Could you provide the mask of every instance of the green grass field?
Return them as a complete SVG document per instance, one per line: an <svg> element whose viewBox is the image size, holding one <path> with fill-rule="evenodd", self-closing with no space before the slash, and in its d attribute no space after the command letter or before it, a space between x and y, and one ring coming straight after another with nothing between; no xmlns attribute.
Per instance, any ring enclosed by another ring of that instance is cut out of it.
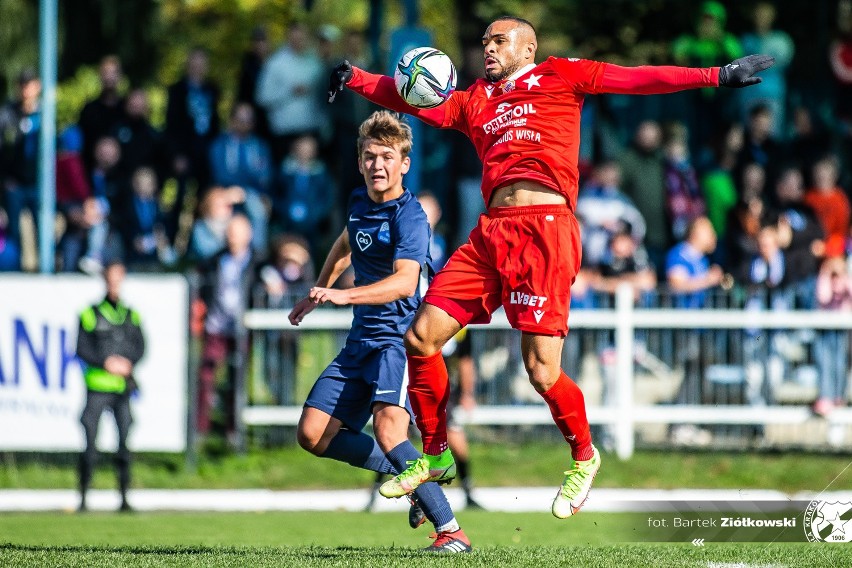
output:
<svg viewBox="0 0 852 568"><path fill-rule="evenodd" d="M678 488L728 489L772 489L787 492L852 488L852 472L849 455L793 452L783 453L712 451L639 451L628 461L621 461L611 454L603 453L604 465L596 480L595 487L671 489ZM200 457L196 471L185 469L182 456L162 455L137 456L133 469L133 488L189 489L260 488L277 489L368 488L375 475L329 460L320 460L294 445L276 449L251 450L247 455L228 454ZM471 463L475 485L482 487L530 486L555 486L562 481L562 472L569 464L567 445L537 442L517 444L479 442L471 445ZM77 455L68 455L48 461L41 456L0 454L0 488L76 488ZM115 475L109 458L103 457L95 477L94 488L115 488Z"/></svg>
<svg viewBox="0 0 852 568"><path fill-rule="evenodd" d="M360 568L391 566L525 566L734 568L827 567L852 567L852 546L841 544L777 543L711 543L699 548L685 542L649 543L629 532L636 518L626 514L586 512L566 521L557 521L547 513L522 514L461 511L458 518L475 545L475 553L453 559L425 557L417 551L430 543L427 527L412 532L401 514L303 512L295 513L140 513L132 514L0 513L0 567L85 566L170 566L350 566ZM852 486L849 455L773 454L750 452L676 452L642 451L625 463L607 454L595 487L778 489L785 492L839 490ZM246 455L223 454L202 456L195 471L184 468L180 456L140 455L134 467L134 488L265 488L276 489L369 487L373 475L329 460L320 460L295 447L253 451ZM480 487L556 485L567 460L563 445L532 443L520 445L478 443L471 448L474 477ZM0 488L75 488L75 456L45 460L37 456L0 454ZM114 488L116 481L108 459L104 459L96 477L96 487Z"/></svg>
<svg viewBox="0 0 852 568"><path fill-rule="evenodd" d="M585 513L566 521L557 521L547 514L498 514L482 512L462 512L458 518L476 547L473 554L451 558L426 556L417 551L430 543L426 527L413 532L399 514L341 513L191 514L4 514L0 520L0 566L32 567L53 566L131 566L135 567L226 566L276 567L289 566L348 566L360 568L376 566L526 566L536 567L563 566L612 568L661 567L745 568L750 566L773 567L843 568L852 565L852 549L846 545L761 543L747 544L711 543L701 548L685 543L613 543L613 535L624 532L623 515L607 513Z"/></svg>

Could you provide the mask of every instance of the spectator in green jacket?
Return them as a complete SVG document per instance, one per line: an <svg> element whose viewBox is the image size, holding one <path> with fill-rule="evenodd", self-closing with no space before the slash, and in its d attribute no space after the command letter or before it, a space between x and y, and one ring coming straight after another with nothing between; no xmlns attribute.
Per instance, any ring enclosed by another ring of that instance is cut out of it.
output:
<svg viewBox="0 0 852 568"><path fill-rule="evenodd" d="M130 482L130 452L127 445L127 438L132 421L130 406L130 397L137 389L134 373L135 367L144 354L145 344L139 314L121 301L120 291L126 275L126 268L121 262L113 261L104 268L103 275L106 286L106 296L101 302L88 307L80 315L76 354L82 362L87 391L86 404L81 417L86 437L86 447L80 458L79 473L81 501L78 509L84 512L87 508L86 498L97 455L96 441L99 422L102 412L109 408L114 416L118 430L118 448L115 461L121 498L120 511L127 511L131 509L126 497Z"/></svg>
<svg viewBox="0 0 852 568"><path fill-rule="evenodd" d="M727 16L726 8L717 1L706 1L701 4L694 33L682 35L673 42L671 49L674 62L678 65L700 67L708 67L724 65L727 61L743 56L743 49L739 40L725 29ZM715 132L715 126L724 120L733 118L738 112L734 105L734 96L730 93L722 93L720 89L705 88L682 94L687 103L687 116L685 116L690 134L690 150L693 155L698 156L703 144L712 138Z"/></svg>

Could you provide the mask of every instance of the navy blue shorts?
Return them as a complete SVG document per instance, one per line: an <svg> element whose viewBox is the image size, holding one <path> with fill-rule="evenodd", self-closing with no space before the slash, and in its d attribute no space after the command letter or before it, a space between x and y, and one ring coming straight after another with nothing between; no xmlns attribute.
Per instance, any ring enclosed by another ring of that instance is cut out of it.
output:
<svg viewBox="0 0 852 568"><path fill-rule="evenodd" d="M373 403L381 402L404 407L413 418L413 412L407 395L408 375L406 354L402 344L387 343L379 345L348 342L344 348L319 377L308 395L305 406L316 408L338 419L348 428L355 431L361 431L371 417Z"/></svg>

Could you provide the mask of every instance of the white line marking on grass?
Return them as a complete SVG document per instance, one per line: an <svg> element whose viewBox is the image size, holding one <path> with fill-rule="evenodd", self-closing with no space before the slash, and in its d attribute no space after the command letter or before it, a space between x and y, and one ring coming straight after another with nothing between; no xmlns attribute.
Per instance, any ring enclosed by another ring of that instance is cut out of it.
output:
<svg viewBox="0 0 852 568"><path fill-rule="evenodd" d="M707 568L786 568L786 565L774 564L760 564L738 563L729 563L711 562L707 562Z"/></svg>

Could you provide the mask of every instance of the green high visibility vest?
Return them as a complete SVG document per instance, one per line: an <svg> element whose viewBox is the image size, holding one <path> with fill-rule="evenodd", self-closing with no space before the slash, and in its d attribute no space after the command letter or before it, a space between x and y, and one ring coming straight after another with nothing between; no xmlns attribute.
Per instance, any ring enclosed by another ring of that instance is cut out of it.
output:
<svg viewBox="0 0 852 568"><path fill-rule="evenodd" d="M140 321L138 313L120 304L115 308L105 301L96 307L92 306L81 313L80 319L83 329L88 332L92 332L96 328L98 313L110 324L117 326L124 325L129 314L133 325L139 325ZM86 365L83 374L87 389L98 392L123 393L126 389L126 379L122 376L113 374L100 367Z"/></svg>

